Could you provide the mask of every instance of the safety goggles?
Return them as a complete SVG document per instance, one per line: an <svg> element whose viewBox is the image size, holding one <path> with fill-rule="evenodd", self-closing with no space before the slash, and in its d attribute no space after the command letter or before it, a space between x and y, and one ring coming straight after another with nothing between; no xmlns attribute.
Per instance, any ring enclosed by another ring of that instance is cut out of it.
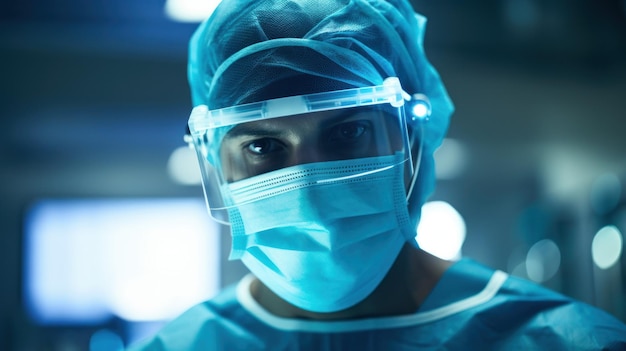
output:
<svg viewBox="0 0 626 351"><path fill-rule="evenodd" d="M201 169L204 193L211 216L220 222L228 223L228 209L238 205L230 193L233 184L293 168L323 162L327 165L341 165L342 161L360 159L366 160L382 156L402 155L402 161L396 165L406 167L409 178L414 172L411 155L411 147L416 144L422 122L428 119L431 107L427 97L423 95L410 95L404 92L397 78L392 77L385 80L381 85L274 99L213 110L204 105L195 106L188 122L190 134L185 139L196 151ZM326 183L347 177L358 177L365 173L370 174L378 170L374 168L352 174L348 170L336 175L329 175L314 181Z"/></svg>

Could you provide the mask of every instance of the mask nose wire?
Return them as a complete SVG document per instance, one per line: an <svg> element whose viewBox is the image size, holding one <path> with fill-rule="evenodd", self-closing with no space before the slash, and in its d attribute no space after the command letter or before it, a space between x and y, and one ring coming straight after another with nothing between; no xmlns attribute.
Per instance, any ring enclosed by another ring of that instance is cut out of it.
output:
<svg viewBox="0 0 626 351"><path fill-rule="evenodd" d="M407 201L408 201L412 193L418 177L422 158L424 143L424 128L420 128L419 149L417 156L416 163L414 168L415 170L411 180L410 186L406 196ZM413 145L416 133L412 133L411 138L410 145Z"/></svg>

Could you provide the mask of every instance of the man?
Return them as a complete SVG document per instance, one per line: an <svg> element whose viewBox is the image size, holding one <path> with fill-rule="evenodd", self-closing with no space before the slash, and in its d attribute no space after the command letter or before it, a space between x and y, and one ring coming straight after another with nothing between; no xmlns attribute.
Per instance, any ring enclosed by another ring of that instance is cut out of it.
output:
<svg viewBox="0 0 626 351"><path fill-rule="evenodd" d="M607 314L530 283L487 268L467 259L454 263L438 259L419 249L414 239L421 207L434 188L433 153L445 134L453 108L440 78L425 56L421 45L426 19L416 14L406 0L274 0L224 0L209 19L201 25L191 40L189 74L195 108L189 120L190 138L199 156L206 198L213 218L232 227L232 259L241 259L252 274L210 301L191 308L137 350L326 350L521 349L626 349L626 327Z"/></svg>

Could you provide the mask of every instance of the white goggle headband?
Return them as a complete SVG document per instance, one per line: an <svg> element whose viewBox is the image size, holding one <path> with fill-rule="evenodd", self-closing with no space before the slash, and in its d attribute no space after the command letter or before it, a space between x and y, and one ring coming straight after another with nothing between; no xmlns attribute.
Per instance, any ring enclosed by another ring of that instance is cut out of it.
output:
<svg viewBox="0 0 626 351"><path fill-rule="evenodd" d="M399 79L395 77L389 77L383 81L382 85L311 94L307 95L287 97L267 100L262 102L249 103L210 111L206 105L199 105L193 108L188 123L191 135L203 135L207 130L260 120L301 114L339 109L388 103L395 107L400 107L410 101L412 106L409 112L410 121L427 119L431 112L431 106L427 96L420 94L410 95L402 89Z"/></svg>

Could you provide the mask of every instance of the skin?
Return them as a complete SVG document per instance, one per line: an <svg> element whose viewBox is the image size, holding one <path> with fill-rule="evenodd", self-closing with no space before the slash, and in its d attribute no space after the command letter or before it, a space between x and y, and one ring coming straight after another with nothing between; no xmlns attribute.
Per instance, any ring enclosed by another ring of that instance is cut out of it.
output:
<svg viewBox="0 0 626 351"><path fill-rule="evenodd" d="M354 109L334 110L246 123L237 126L227 133L222 142L221 152L222 170L228 182L232 182L275 170L300 164L387 155L392 155L395 150L401 150L403 137L395 117L397 110L362 108Z"/></svg>
<svg viewBox="0 0 626 351"><path fill-rule="evenodd" d="M299 164L383 155L390 155L402 148L403 133L391 111L373 111L369 109L350 109L314 113L304 116L296 116L246 123L233 128L224 138L221 150L222 168L227 181L232 182L274 170ZM328 313L319 313L305 310L286 302L256 278L251 285L251 293L255 300L269 312L280 317L319 320L341 320L370 317L410 314L417 311L451 263L437 258L410 244L406 243L383 280L371 294L359 303L344 310ZM405 184L410 183L408 171Z"/></svg>

